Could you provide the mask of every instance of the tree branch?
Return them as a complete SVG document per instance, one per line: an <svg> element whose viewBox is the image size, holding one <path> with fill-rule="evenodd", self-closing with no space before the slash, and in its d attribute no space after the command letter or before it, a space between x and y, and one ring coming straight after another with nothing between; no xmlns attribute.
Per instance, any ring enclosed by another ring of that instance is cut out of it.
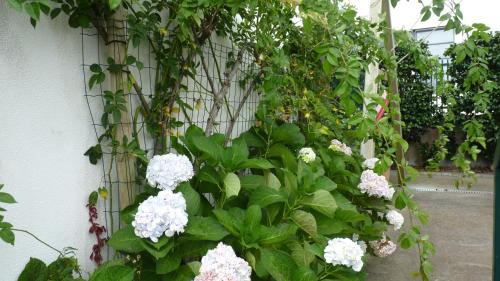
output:
<svg viewBox="0 0 500 281"><path fill-rule="evenodd" d="M206 135L210 135L212 133L215 120L218 114L224 100L224 98L228 91L230 87L231 81L234 76L239 68L243 57L244 49L239 49L236 60L234 64L230 70L226 70L224 74L225 79L222 86L219 90L214 96L213 104L208 117L205 132Z"/></svg>
<svg viewBox="0 0 500 281"><path fill-rule="evenodd" d="M241 113L243 107L249 97L253 92L258 81L264 72L261 69L257 75L252 81L250 85L247 89L234 114L230 121L230 122L226 131L225 138L225 142L226 146L227 144L231 138L232 133L235 123L239 117Z"/></svg>

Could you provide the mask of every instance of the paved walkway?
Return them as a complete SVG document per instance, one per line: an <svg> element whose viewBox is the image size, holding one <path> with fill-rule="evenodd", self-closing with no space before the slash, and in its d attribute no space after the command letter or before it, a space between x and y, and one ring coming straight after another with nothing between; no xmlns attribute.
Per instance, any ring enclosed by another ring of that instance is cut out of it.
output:
<svg viewBox="0 0 500 281"><path fill-rule="evenodd" d="M436 174L430 179L423 173L415 184L411 184L411 188L415 189L415 199L430 216L430 224L422 228L424 233L429 234L436 247L436 254L433 258L434 274L432 281L491 281L493 245L493 175L478 175L479 179L475 186L469 190L465 187L461 187L457 190L454 186L454 174ZM418 257L415 249L409 250L398 249L396 253L387 258L371 258L368 262L367 266L369 274L366 281L393 281L420 280L412 277L412 273L418 270ZM393 239L397 239L397 235L392 235Z"/></svg>

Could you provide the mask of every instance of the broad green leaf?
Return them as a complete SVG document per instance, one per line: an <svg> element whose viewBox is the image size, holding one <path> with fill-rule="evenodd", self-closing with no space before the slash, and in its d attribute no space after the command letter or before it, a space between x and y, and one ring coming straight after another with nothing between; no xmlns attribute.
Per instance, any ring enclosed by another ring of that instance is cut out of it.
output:
<svg viewBox="0 0 500 281"><path fill-rule="evenodd" d="M346 198L340 193L335 191L333 192L332 193L332 197L333 196L336 202L339 209L355 211L357 211L356 206L350 202L347 198Z"/></svg>
<svg viewBox="0 0 500 281"><path fill-rule="evenodd" d="M33 20L38 21L40 20L40 4L36 2L26 2L28 3L24 3L24 9L25 11Z"/></svg>
<svg viewBox="0 0 500 281"><path fill-rule="evenodd" d="M3 203L7 203L11 204L13 203L17 203L12 195L9 194L4 192L0 192L0 202Z"/></svg>
<svg viewBox="0 0 500 281"><path fill-rule="evenodd" d="M299 210L297 210L292 213L291 218L300 228L313 237L317 236L317 226L316 221L313 215L312 214L305 211Z"/></svg>
<svg viewBox="0 0 500 281"><path fill-rule="evenodd" d="M12 8L18 11L19 12L23 11L22 10L22 2L21 2L18 0L8 0L8 2Z"/></svg>
<svg viewBox="0 0 500 281"><path fill-rule="evenodd" d="M245 190L249 190L247 191L258 189L256 188L264 187L265 185L265 179L263 176L259 175L248 175L240 178L241 187Z"/></svg>
<svg viewBox="0 0 500 281"><path fill-rule="evenodd" d="M185 183L181 183L178 188L176 189L182 193L186 201L187 209L189 216L193 216L197 214L200 208L200 201L201 203L200 195L197 191L193 189L189 183L190 182L183 182Z"/></svg>
<svg viewBox="0 0 500 281"><path fill-rule="evenodd" d="M238 196L239 192L241 188L241 184L239 179L237 175L233 173L228 173L224 179L224 186L226 194L226 198L229 198L233 196Z"/></svg>
<svg viewBox="0 0 500 281"><path fill-rule="evenodd" d="M318 229L318 233L324 235L329 235L338 234L345 230L351 228L344 222L336 219L332 219L325 216L318 215L316 218L317 225Z"/></svg>
<svg viewBox="0 0 500 281"><path fill-rule="evenodd" d="M176 244L175 252L183 256L181 257L192 258L197 258L206 254L208 250L213 248L216 247L216 246L218 242L206 241L194 241L186 239L185 239Z"/></svg>
<svg viewBox="0 0 500 281"><path fill-rule="evenodd" d="M315 258L314 253L313 253L304 247L299 242L295 240L296 241L293 241L287 245L290 250L292 259L294 260L297 265L307 267L313 262ZM307 248L309 248L309 245L307 245Z"/></svg>
<svg viewBox="0 0 500 281"><path fill-rule="evenodd" d="M277 250L272 251L265 248L261 249L261 254L262 264L272 277L277 281L290 281L292 278L292 274L296 267L297 267L290 256L284 252Z"/></svg>
<svg viewBox="0 0 500 281"><path fill-rule="evenodd" d="M304 135L300 132L300 128L296 125L290 123L286 123L278 127L273 130L271 135L273 142L279 142L287 144L294 147L303 146L305 143L305 139Z"/></svg>
<svg viewBox="0 0 500 281"><path fill-rule="evenodd" d="M321 176L317 178L314 183L314 187L316 190L323 189L321 190L331 191L336 189L338 185L329 178L325 176Z"/></svg>
<svg viewBox="0 0 500 281"><path fill-rule="evenodd" d="M360 213L356 211L339 209L336 213L335 216L335 218L341 221L345 222L349 222L353 223L363 221L366 219L365 215Z"/></svg>
<svg viewBox="0 0 500 281"><path fill-rule="evenodd" d="M258 242L263 245L273 244L277 244L286 241L290 238L294 236L298 228L296 225L283 223L276 226L264 227L260 230L263 232L262 239Z"/></svg>
<svg viewBox="0 0 500 281"><path fill-rule="evenodd" d="M271 188L274 189L279 190L281 186L281 184L279 180L273 173L269 171L265 171L265 180L266 186Z"/></svg>
<svg viewBox="0 0 500 281"><path fill-rule="evenodd" d="M15 236L13 232L13 231L8 228L3 228L5 229L0 229L0 239L1 239L7 243L14 245L15 240Z"/></svg>
<svg viewBox="0 0 500 281"><path fill-rule="evenodd" d="M108 3L111 10L114 10L115 9L121 4L122 0L108 0Z"/></svg>
<svg viewBox="0 0 500 281"><path fill-rule="evenodd" d="M261 227L260 222L262 218L262 212L260 206L256 205L252 205L246 210L246 214L244 222L244 227L245 231L244 236L244 240L248 243L253 243L260 238L261 233L260 229Z"/></svg>
<svg viewBox="0 0 500 281"><path fill-rule="evenodd" d="M173 240L167 237L163 236L158 240L160 241L156 242L152 242L148 240L143 239L141 240L141 244L143 248L144 249L157 260L158 260L165 257L169 254L172 249L174 245Z"/></svg>
<svg viewBox="0 0 500 281"><path fill-rule="evenodd" d="M233 236L240 237L240 233L243 226L243 225L242 221L241 221L225 210L221 209L214 209L213 212L218 220Z"/></svg>
<svg viewBox="0 0 500 281"><path fill-rule="evenodd" d="M228 168L232 170L235 168L241 163L247 159L249 155L248 146L242 138L237 139L233 140L232 145L224 150L223 155L223 159L222 159L224 167Z"/></svg>
<svg viewBox="0 0 500 281"><path fill-rule="evenodd" d="M133 227L129 225L117 231L113 234L108 242L109 246L118 251L129 253L138 253L144 250L144 249L141 243L141 238L135 235Z"/></svg>
<svg viewBox="0 0 500 281"><path fill-rule="evenodd" d="M190 218L187 226L185 232L186 233L191 235L193 239L198 240L219 241L223 238L229 234L224 227L220 224L218 222L215 218L211 217L202 217L198 216Z"/></svg>
<svg viewBox="0 0 500 281"><path fill-rule="evenodd" d="M133 281L135 273L135 269L124 265L117 265L113 264L107 265L105 264L97 269L92 275L88 281Z"/></svg>
<svg viewBox="0 0 500 281"><path fill-rule="evenodd" d="M192 141L195 147L206 155L213 159L218 160L221 158L222 152L222 147L219 145L213 140L203 135L199 136L196 136L192 137Z"/></svg>
<svg viewBox="0 0 500 281"><path fill-rule="evenodd" d="M239 169L253 168L258 169L270 169L274 168L274 165L267 160L266 159L258 158L252 158L241 162L237 167Z"/></svg>
<svg viewBox="0 0 500 281"><path fill-rule="evenodd" d="M328 191L320 189L315 192L310 196L306 197L302 200L302 204L306 205L323 214L327 216L332 218L334 217L337 206L336 202L334 198Z"/></svg>
<svg viewBox="0 0 500 281"><path fill-rule="evenodd" d="M48 276L47 275L47 268L46 264L42 261L38 259L34 258L30 258L30 259L21 273L18 279L18 281L43 281L47 280Z"/></svg>
<svg viewBox="0 0 500 281"><path fill-rule="evenodd" d="M259 188L252 192L250 196L249 205L253 205L256 204L262 207L265 207L271 204L277 203L280 202L285 202L288 200L287 199L283 193L277 190L269 188Z"/></svg>
<svg viewBox="0 0 500 281"><path fill-rule="evenodd" d="M220 184L219 174L217 172L212 166L206 165L204 167L200 169L200 170L197 174L198 179L204 181L212 183L218 185Z"/></svg>
<svg viewBox="0 0 500 281"><path fill-rule="evenodd" d="M297 269L293 272L293 276L292 281L316 281L319 279L318 278L315 274L310 268L302 266L302 267L295 268Z"/></svg>
<svg viewBox="0 0 500 281"><path fill-rule="evenodd" d="M175 270L180 266L181 261L181 257L173 255L169 255L156 261L156 273L159 274L166 274Z"/></svg>
<svg viewBox="0 0 500 281"><path fill-rule="evenodd" d="M284 167L293 172L297 172L297 159L296 155L291 152L289 148L282 144L273 144L269 150L268 157L275 158L281 158L283 162Z"/></svg>

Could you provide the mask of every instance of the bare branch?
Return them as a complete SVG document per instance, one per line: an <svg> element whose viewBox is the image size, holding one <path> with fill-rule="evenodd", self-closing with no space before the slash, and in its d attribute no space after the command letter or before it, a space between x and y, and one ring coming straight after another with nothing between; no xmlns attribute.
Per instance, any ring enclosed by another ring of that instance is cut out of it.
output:
<svg viewBox="0 0 500 281"><path fill-rule="evenodd" d="M219 90L214 96L213 104L208 117L205 132L206 135L210 135L212 132L214 123L217 116L224 100L224 98L228 91L230 87L231 81L234 76L239 68L243 57L244 49L239 49L236 60L232 67L224 73L225 80L224 81L221 88Z"/></svg>

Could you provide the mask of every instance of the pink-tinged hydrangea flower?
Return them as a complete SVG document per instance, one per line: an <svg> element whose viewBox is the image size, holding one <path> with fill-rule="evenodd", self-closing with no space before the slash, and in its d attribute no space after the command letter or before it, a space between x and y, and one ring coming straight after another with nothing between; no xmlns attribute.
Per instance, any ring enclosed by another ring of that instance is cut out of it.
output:
<svg viewBox="0 0 500 281"><path fill-rule="evenodd" d="M330 144L329 149L336 151L341 152L349 156L353 155L352 154L352 151L350 147L336 139L333 139L331 142L331 146Z"/></svg>
<svg viewBox="0 0 500 281"><path fill-rule="evenodd" d="M400 229L404 223L404 219L403 215L398 212L394 210L391 210L387 212L386 217L387 220L390 224L394 226L394 230L396 230L396 231Z"/></svg>
<svg viewBox="0 0 500 281"><path fill-rule="evenodd" d="M371 170L366 170L362 172L360 184L359 182L358 187L362 193L365 193L371 196L382 198L389 200L391 200L395 191L394 188L390 187L389 184L384 176L380 176Z"/></svg>
<svg viewBox="0 0 500 281"><path fill-rule="evenodd" d="M188 220L188 215L186 212L186 203L185 199L181 193L174 193L170 190L163 190L156 196L151 196L140 204L137 212L132 223L136 235L142 238L148 238L154 242L158 242L158 238L164 235L171 238L174 234L184 232L184 228L187 224Z"/></svg>
<svg viewBox="0 0 500 281"><path fill-rule="evenodd" d="M386 257L394 253L397 247L395 243L389 240L388 240L384 237L383 239L369 242L370 246L373 250L375 255L379 257Z"/></svg>
<svg viewBox="0 0 500 281"><path fill-rule="evenodd" d="M351 267L354 271L359 272L363 265L362 259L364 252L360 245L348 238L335 238L328 241L328 244L324 250L324 257L327 263L334 265L343 265L349 267Z"/></svg>
<svg viewBox="0 0 500 281"><path fill-rule="evenodd" d="M178 155L170 153L165 155L157 155L152 158L147 166L146 175L147 180L150 185L164 190L166 189L173 190L181 183L189 180L194 176L194 172L192 164L189 159L189 158L184 155Z"/></svg>
<svg viewBox="0 0 500 281"><path fill-rule="evenodd" d="M200 274L193 281L251 281L250 277L251 275L251 268L246 261L236 256L234 251L231 246L226 245L221 242L216 248L208 251L201 261Z"/></svg>
<svg viewBox="0 0 500 281"><path fill-rule="evenodd" d="M362 165L364 168L373 170L376 164L379 160L378 158L369 158L364 161Z"/></svg>
<svg viewBox="0 0 500 281"><path fill-rule="evenodd" d="M299 158L306 163L309 163L314 161L316 157L316 155L312 148L306 147L299 149Z"/></svg>

